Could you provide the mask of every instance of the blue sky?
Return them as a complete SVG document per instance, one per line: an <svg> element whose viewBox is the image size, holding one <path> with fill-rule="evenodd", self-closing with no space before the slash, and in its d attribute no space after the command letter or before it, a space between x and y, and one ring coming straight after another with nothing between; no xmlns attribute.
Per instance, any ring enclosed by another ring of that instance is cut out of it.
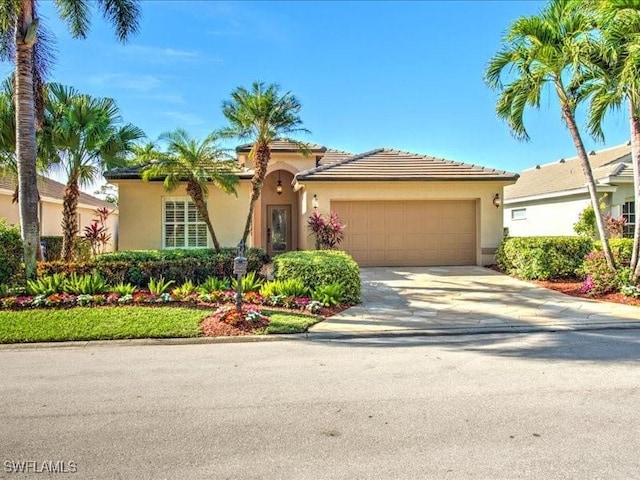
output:
<svg viewBox="0 0 640 480"><path fill-rule="evenodd" d="M41 14L57 38L58 59L49 80L65 83L92 95L114 97L126 121L136 124L154 140L160 133L180 126L198 137L224 125L220 104L236 86L249 86L255 80L278 83L301 99L304 124L313 134L300 138L356 153L383 146L514 171L575 155L573 144L561 121L555 98L547 94L540 112L528 112L526 120L532 141L524 144L512 138L505 124L496 118L494 111L496 95L482 81L485 64L499 48L502 35L510 23L518 17L536 13L545 3L532 1L291 2L144 1L140 32L126 46L118 43L109 27L98 14L94 15L91 34L87 40L73 40L57 16L53 2L41 3ZM605 132L607 146L626 142L630 134L624 112L609 117ZM605 146L587 138L588 149ZM9 74L12 66L3 63L4 73Z"/></svg>

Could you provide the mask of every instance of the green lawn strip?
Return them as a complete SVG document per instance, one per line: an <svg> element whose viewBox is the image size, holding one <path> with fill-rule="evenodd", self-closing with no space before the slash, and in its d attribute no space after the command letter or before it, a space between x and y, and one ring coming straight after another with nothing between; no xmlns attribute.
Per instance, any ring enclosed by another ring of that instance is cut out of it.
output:
<svg viewBox="0 0 640 480"><path fill-rule="evenodd" d="M255 333L268 334L284 334L301 333L306 332L309 327L319 322L322 319L316 316L278 311L272 311L266 310L261 313L269 317L270 323L263 331Z"/></svg>
<svg viewBox="0 0 640 480"><path fill-rule="evenodd" d="M200 334L199 325L200 321L212 313L211 311L191 308L171 307L158 308L135 306L120 306L118 307L98 307L94 308L80 307L68 309L38 309L19 311L0 311L0 343L114 339L185 337L196 337Z"/></svg>

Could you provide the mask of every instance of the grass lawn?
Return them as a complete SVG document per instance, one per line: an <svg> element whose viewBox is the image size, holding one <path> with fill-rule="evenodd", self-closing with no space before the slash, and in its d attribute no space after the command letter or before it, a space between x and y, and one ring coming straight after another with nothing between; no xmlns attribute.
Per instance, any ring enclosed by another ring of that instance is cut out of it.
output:
<svg viewBox="0 0 640 480"><path fill-rule="evenodd" d="M266 328L265 334L280 334L303 333L311 326L319 322L318 317L308 315L277 311L263 311L263 313L269 317L270 323Z"/></svg>
<svg viewBox="0 0 640 480"><path fill-rule="evenodd" d="M159 308L132 306L91 308L79 307L67 309L37 309L21 311L0 311L0 343L114 339L137 338L196 337L200 334L199 325L200 321L212 312L204 310L176 307L165 307Z"/></svg>
<svg viewBox="0 0 640 480"><path fill-rule="evenodd" d="M36 309L20 311L0 311L0 343L120 339L146 338L195 337L202 335L198 324L214 311L182 307L169 307L119 306L117 307L78 307L67 309ZM280 334L305 332L308 327L318 322L318 318L313 316L277 311L264 311L272 323L258 334Z"/></svg>

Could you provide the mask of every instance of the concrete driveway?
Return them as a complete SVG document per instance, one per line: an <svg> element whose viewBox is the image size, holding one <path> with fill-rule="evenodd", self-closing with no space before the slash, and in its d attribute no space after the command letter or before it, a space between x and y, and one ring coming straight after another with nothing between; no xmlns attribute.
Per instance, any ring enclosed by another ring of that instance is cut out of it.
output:
<svg viewBox="0 0 640 480"><path fill-rule="evenodd" d="M576 298L521 281L482 267L382 267L361 269L362 287L362 303L310 328L310 334L331 336L396 333L456 333L519 332L537 330L565 330L610 327L640 327L640 307L636 307Z"/></svg>

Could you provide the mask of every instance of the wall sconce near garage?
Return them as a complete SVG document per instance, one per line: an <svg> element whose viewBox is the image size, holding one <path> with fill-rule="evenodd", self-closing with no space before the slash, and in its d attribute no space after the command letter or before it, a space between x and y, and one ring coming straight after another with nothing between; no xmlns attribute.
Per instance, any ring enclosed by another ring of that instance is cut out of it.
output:
<svg viewBox="0 0 640 480"><path fill-rule="evenodd" d="M501 206L501 201L500 196L497 192L494 197L492 202L495 207L498 208Z"/></svg>
<svg viewBox="0 0 640 480"><path fill-rule="evenodd" d="M315 210L317 210L319 206L319 201L317 195L318 194L314 194L313 196L312 203L312 208Z"/></svg>

